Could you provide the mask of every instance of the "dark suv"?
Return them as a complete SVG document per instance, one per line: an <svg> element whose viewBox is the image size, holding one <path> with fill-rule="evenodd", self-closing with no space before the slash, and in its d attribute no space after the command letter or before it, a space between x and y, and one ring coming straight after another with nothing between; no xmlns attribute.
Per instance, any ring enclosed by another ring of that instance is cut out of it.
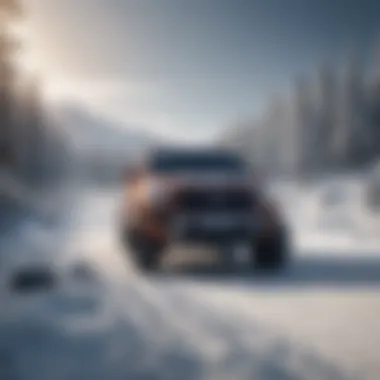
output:
<svg viewBox="0 0 380 380"><path fill-rule="evenodd" d="M164 250L171 242L190 243L205 243L219 248L225 262L232 263L233 247L243 243L249 250L249 263L254 267L276 269L281 267L286 263L288 250L288 237L284 223L275 206L266 197L247 163L238 156L228 151L202 148L203 149L168 149L158 150L149 155L141 165L128 172L126 176L126 184L122 217L122 229L123 241L131 250L139 267L145 270L157 268Z"/></svg>

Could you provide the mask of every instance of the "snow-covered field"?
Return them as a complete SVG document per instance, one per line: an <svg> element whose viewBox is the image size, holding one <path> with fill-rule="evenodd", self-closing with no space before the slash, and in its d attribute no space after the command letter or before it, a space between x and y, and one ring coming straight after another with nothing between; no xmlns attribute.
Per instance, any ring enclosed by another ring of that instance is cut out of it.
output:
<svg viewBox="0 0 380 380"><path fill-rule="evenodd" d="M320 206L322 186L300 191L287 184L276 188L278 198L297 235L293 262L285 274L274 276L238 273L222 274L204 266L180 275L174 272L143 278L136 273L115 237L119 196L106 192L85 191L68 209L67 218L61 225L49 229L31 222L25 224L2 244L0 262L1 299L0 324L0 380L71 379L183 379L334 380L347 379L380 380L380 327L378 320L380 309L380 244L373 229L378 217L367 213L361 205L357 180L347 183L349 201L338 207L325 209ZM9 287L11 277L19 268L39 262L47 263L57 275L58 283L55 288L33 294L14 294ZM83 263L91 269L83 272ZM170 252L177 256L183 252Z"/></svg>

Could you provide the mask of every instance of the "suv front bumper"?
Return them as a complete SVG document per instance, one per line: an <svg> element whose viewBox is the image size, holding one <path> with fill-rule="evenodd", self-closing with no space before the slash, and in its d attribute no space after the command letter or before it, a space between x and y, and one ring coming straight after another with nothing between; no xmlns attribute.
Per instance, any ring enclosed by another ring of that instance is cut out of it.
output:
<svg viewBox="0 0 380 380"><path fill-rule="evenodd" d="M170 240L180 242L202 242L215 243L234 240L238 241L251 239L257 230L257 223L253 217L245 215L221 214L205 214L191 215L190 214L173 217L169 224L170 234Z"/></svg>

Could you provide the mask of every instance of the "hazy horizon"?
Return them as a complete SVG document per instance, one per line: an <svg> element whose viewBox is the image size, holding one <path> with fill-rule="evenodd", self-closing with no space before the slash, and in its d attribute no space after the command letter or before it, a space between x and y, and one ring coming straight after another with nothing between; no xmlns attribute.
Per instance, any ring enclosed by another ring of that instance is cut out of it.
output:
<svg viewBox="0 0 380 380"><path fill-rule="evenodd" d="M30 63L34 60L46 85L49 96L56 101L82 104L100 114L133 126L142 126L173 138L200 139L211 136L235 121L261 112L273 94L286 92L296 76L303 75L311 78L317 65L326 60L339 67L351 45L355 46L365 68L375 63L371 56L376 39L380 34L377 16L380 10L380 3L373 1L310 1L292 0L285 3L279 0L232 1L222 0L218 1L130 0L84 0L80 2L72 0L24 0L29 19Z"/></svg>

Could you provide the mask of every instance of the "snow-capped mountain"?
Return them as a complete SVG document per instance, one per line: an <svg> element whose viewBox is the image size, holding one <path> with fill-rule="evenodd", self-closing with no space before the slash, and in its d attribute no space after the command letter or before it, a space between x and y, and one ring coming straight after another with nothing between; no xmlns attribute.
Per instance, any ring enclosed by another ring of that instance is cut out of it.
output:
<svg viewBox="0 0 380 380"><path fill-rule="evenodd" d="M147 131L143 131L137 127L131 127L95 114L83 108L76 106L67 106L62 108L58 112L58 116L60 123L66 131L77 149L81 152L95 153L95 152L107 155L115 156L132 157L156 143L157 139Z"/></svg>

